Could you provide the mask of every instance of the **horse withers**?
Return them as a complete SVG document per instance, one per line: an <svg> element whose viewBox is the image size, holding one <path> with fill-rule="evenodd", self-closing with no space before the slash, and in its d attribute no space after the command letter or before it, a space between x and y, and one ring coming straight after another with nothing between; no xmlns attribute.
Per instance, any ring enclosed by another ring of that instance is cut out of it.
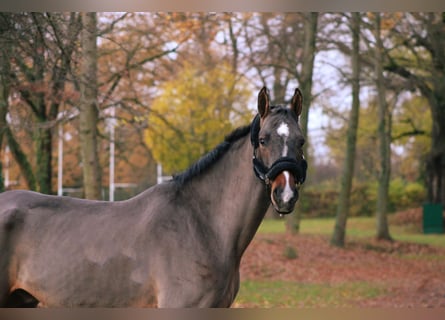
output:
<svg viewBox="0 0 445 320"><path fill-rule="evenodd" d="M45 195L28 191L10 191L0 194L0 306L95 307L230 307L239 289L239 267L242 255L252 239L270 204L279 212L285 214L292 211L298 198L298 185L304 182L307 167L302 150L304 138L297 121L302 109L302 96L297 88L289 106L270 106L267 89L263 87L258 96L258 113L251 125L237 129L219 145L187 170L170 181L152 187L129 200L117 202L95 201Z"/></svg>

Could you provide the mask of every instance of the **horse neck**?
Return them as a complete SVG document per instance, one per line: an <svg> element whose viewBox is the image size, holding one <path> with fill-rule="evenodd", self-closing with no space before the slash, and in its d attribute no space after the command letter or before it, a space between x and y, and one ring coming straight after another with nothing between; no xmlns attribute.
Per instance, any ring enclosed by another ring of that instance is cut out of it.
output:
<svg viewBox="0 0 445 320"><path fill-rule="evenodd" d="M217 235L225 253L240 258L255 234L269 206L268 196L264 185L255 177L252 166L252 158L253 150L248 136L242 138L234 143L223 157L208 170L191 183L190 187L196 199L202 204L200 212Z"/></svg>

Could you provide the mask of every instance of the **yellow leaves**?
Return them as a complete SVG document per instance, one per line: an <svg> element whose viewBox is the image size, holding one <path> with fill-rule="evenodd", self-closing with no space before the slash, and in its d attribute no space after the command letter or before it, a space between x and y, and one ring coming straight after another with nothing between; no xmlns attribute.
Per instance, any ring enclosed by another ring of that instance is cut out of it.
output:
<svg viewBox="0 0 445 320"><path fill-rule="evenodd" d="M403 12L387 12L385 13L380 13L381 15L381 29L384 30L389 30L393 29L403 16ZM376 16L376 13L372 12L367 12L367 17L372 20L374 20Z"/></svg>
<svg viewBox="0 0 445 320"><path fill-rule="evenodd" d="M145 134L145 139L156 161L160 162L168 173L172 173L184 170L201 156L215 147L223 138L227 134L239 125L247 124L251 117L247 109L247 101L251 94L246 88L246 84L242 81L236 80L229 67L222 63L210 70L204 71L187 64L178 74L176 78L164 84L160 89L160 95L152 102L148 119L148 128ZM242 105L241 110L234 110L234 106Z"/></svg>

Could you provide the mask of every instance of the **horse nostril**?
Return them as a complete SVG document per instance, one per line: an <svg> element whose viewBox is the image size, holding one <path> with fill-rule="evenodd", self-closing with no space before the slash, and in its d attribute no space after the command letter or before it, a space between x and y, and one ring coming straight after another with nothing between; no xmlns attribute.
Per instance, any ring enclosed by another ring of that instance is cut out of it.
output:
<svg viewBox="0 0 445 320"><path fill-rule="evenodd" d="M273 194L275 198L278 198L280 194L280 190L279 190L280 188L278 187L273 190Z"/></svg>

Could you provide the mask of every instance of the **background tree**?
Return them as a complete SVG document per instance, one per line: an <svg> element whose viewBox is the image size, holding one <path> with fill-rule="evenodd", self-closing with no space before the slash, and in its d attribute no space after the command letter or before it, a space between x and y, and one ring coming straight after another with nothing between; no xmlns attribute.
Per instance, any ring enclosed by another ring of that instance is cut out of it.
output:
<svg viewBox="0 0 445 320"><path fill-rule="evenodd" d="M82 30L80 35L80 39L82 54L82 59L80 65L80 79L79 83L80 89L80 93L79 110L80 108L79 120L80 126L79 130L84 187L85 198L90 199L101 199L101 170L99 165L98 152L98 141L97 132L98 114L99 110L97 100L98 95L97 86L97 46L96 42L97 34L97 24L96 13L90 12L88 13L81 13L82 25Z"/></svg>
<svg viewBox="0 0 445 320"><path fill-rule="evenodd" d="M295 75L298 80L303 97L303 106L300 118L300 124L303 132L308 138L308 130L309 112L313 99L312 93L313 81L313 73L315 57L317 48L316 49L317 29L319 16L318 12L304 13L304 35L302 57L302 63L300 71L296 70ZM301 210L299 210L299 203L294 211L294 215L287 217L287 230L293 233L298 233L300 228ZM303 150L305 157L309 158L308 143L303 146Z"/></svg>
<svg viewBox="0 0 445 320"><path fill-rule="evenodd" d="M359 122L360 95L360 66L359 62L360 48L360 33L361 13L352 13L350 19L350 26L352 34L352 49L351 56L352 74L351 78L352 94L352 102L346 138L346 157L341 177L340 190L338 201L336 216L336 221L333 234L330 242L334 245L342 247L344 246L347 218L349 214L350 201L352 184L354 172L355 155L356 151L357 130Z"/></svg>
<svg viewBox="0 0 445 320"><path fill-rule="evenodd" d="M445 143L445 97L445 19L443 13L405 13L400 24L396 26L394 32L399 40L399 47L394 49L389 55L389 62L384 65L385 70L393 72L406 80L406 88L415 87L428 102L431 112L432 121L431 144L430 153L426 160L426 177L429 202L445 204Z"/></svg>
<svg viewBox="0 0 445 320"><path fill-rule="evenodd" d="M137 187L133 192L139 192L156 182L156 167L152 155L152 151L146 146L144 134L147 125L146 120L147 114L153 100L158 92L158 87L167 80L173 77L179 65L176 61L178 50L188 39L190 35L190 29L182 25L187 23L172 13L132 13L122 14L100 13L99 30L100 39L98 49L98 100L101 113L98 126L102 140L100 146L103 171L103 184L107 184L109 151L109 140L103 120L108 121L112 113L111 109L115 110L116 123L115 130L115 182L133 184L137 181ZM112 26L108 21L113 21Z"/></svg>
<svg viewBox="0 0 445 320"><path fill-rule="evenodd" d="M12 123L8 123L7 118L10 106L10 96L12 88L11 67L12 69L11 63L13 60L16 44L14 44L14 26L13 22L16 15L9 13L2 13L0 14L1 58L1 65L0 72L1 76L0 90L1 88L0 115L0 146L3 146L4 140L10 149L13 156L20 167L25 174L25 178L27 186L30 190L36 190L36 183L34 174L30 164L20 145L15 138L13 132ZM0 148L0 155L2 155L2 148ZM2 179L2 185L4 182L2 177Z"/></svg>
<svg viewBox="0 0 445 320"><path fill-rule="evenodd" d="M3 16L0 16L0 68L3 72L0 72L0 192L3 192L5 190L3 174L3 165L2 161L3 157L2 153L5 133L7 129L7 124L6 117L8 109L8 102L10 86L9 82L10 62L9 63L10 55L10 44L5 41L4 33L8 32L8 25Z"/></svg>
<svg viewBox="0 0 445 320"><path fill-rule="evenodd" d="M244 37L248 50L248 62L256 73L263 84L271 88L272 103L283 103L287 93L299 86L303 96L303 109L300 118L300 123L303 133L307 135L309 112L309 107L312 101L312 81L316 46L318 19L318 13L291 13L281 14L264 13L251 16L250 23L244 26ZM288 232L297 233L299 229L299 214L298 205L293 215L287 215L287 222ZM305 156L309 159L308 147L310 143L306 143L304 147Z"/></svg>
<svg viewBox="0 0 445 320"><path fill-rule="evenodd" d="M397 154L393 154L393 163L391 171L397 177L401 177L409 182L420 182L425 181L425 162L430 151L431 143L431 136L432 120L427 100L421 96L417 96L410 94L408 99L401 102L400 108L396 109L393 116L392 137L393 145L398 148L402 148L403 152Z"/></svg>
<svg viewBox="0 0 445 320"><path fill-rule="evenodd" d="M72 55L76 45L77 37L80 28L77 14L23 13L21 14L5 14L1 17L8 26L8 33L3 34L4 40L11 44L10 58L12 62L10 75L11 79L11 95L17 93L21 98L13 100L16 109L18 105L25 105L33 116L35 121L32 126L33 131L34 149L32 153L26 153L17 142L14 136L13 130L7 131L8 144L14 157L21 167L26 176L30 188L34 189L34 181L36 181L37 189L44 193L51 193L52 161L52 130L55 125L60 106L64 99L64 91L71 66ZM35 155L36 168L33 175L29 159L29 157Z"/></svg>
<svg viewBox="0 0 445 320"><path fill-rule="evenodd" d="M383 41L381 35L381 18L380 13L375 13L374 17L375 53L375 79L377 91L378 111L378 131L379 157L379 171L377 205L376 209L377 231L377 239L382 240L392 240L389 231L387 216L389 186L391 170L391 113L388 105L385 87L385 80L383 74L383 62L384 52Z"/></svg>
<svg viewBox="0 0 445 320"><path fill-rule="evenodd" d="M247 110L247 100L252 96L245 82L236 79L228 64L220 64L212 69L204 72L197 66L191 65L185 66L174 80L165 83L159 91L163 92L153 102L150 108L148 119L148 127L146 131L146 141L152 152L155 159L162 164L166 172L171 174L184 170L204 154L211 150L222 140L224 136L238 126L247 123L252 118L252 114Z"/></svg>

